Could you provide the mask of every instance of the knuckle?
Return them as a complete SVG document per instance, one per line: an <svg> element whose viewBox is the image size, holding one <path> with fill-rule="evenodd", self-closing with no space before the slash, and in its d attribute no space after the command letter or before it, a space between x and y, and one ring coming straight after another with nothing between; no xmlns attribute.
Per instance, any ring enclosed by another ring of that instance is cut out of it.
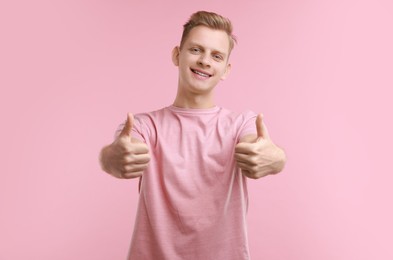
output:
<svg viewBox="0 0 393 260"><path fill-rule="evenodd" d="M120 160L119 163L121 168L126 167L124 166L128 164L130 160L129 156L124 155Z"/></svg>
<svg viewBox="0 0 393 260"><path fill-rule="evenodd" d="M257 165L256 164L256 159L253 157L252 156L249 160L249 164L253 166Z"/></svg>
<svg viewBox="0 0 393 260"><path fill-rule="evenodd" d="M252 174L253 172L254 174L257 173L258 169L258 167L254 165L254 166L251 167Z"/></svg>
<svg viewBox="0 0 393 260"><path fill-rule="evenodd" d="M119 170L120 174L122 174L123 175L127 173L128 171L128 167L126 165L122 165L121 167L120 165L120 172Z"/></svg>
<svg viewBox="0 0 393 260"><path fill-rule="evenodd" d="M130 163L134 162L136 158L135 154L129 154L127 157L127 162Z"/></svg>
<svg viewBox="0 0 393 260"><path fill-rule="evenodd" d="M126 147L128 143L126 139L122 137L118 138L115 142L118 147Z"/></svg>
<svg viewBox="0 0 393 260"><path fill-rule="evenodd" d="M133 147L128 145L124 145L126 146L123 146L123 152L126 154L132 154L134 151Z"/></svg>
<svg viewBox="0 0 393 260"><path fill-rule="evenodd" d="M129 154L130 152L131 154L136 152L134 151L136 150L134 146L135 145L132 145L128 147Z"/></svg>
<svg viewBox="0 0 393 260"><path fill-rule="evenodd" d="M134 172L126 174L125 177L125 178L130 179L140 177L142 174L142 172L140 171L136 172Z"/></svg>

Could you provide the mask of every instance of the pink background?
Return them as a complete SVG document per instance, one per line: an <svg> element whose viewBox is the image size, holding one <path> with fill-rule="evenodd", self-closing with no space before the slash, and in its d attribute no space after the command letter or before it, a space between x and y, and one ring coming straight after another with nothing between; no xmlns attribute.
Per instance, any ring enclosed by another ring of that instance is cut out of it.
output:
<svg viewBox="0 0 393 260"><path fill-rule="evenodd" d="M117 180L100 171L97 158L100 148L111 141L116 128L125 118L127 112L149 111L171 104L177 88L177 69L171 64L170 52L180 39L182 25L194 11L204 9L219 12L233 21L239 41L232 56L233 71L229 78L218 86L216 94L219 105L238 111L249 109L264 113L273 141L286 149L288 162L283 174L249 182L250 190L249 229L250 247L253 259L286 260L393 260L392 155L393 19L393 4L391 0L356 0L294 1L285 0L247 1L150 1L26 0L22 1L2 1L0 5L0 85L1 151L0 211L0 259L36 259L40 260L91 259L125 259L131 237L138 194L136 180Z"/></svg>

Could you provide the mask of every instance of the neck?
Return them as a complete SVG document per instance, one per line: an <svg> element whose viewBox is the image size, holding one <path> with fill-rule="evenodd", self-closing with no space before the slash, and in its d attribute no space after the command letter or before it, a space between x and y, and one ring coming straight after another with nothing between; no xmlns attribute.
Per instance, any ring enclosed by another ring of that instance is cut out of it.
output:
<svg viewBox="0 0 393 260"><path fill-rule="evenodd" d="M211 92L207 94L181 93L183 92L178 90L177 95L173 104L174 106L182 108L204 109L211 108L215 106L212 93Z"/></svg>

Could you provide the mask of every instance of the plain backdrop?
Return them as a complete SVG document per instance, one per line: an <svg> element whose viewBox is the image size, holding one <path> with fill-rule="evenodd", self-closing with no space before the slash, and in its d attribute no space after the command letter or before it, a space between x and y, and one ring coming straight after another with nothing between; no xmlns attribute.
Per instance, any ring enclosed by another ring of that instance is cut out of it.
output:
<svg viewBox="0 0 393 260"><path fill-rule="evenodd" d="M173 102L177 86L177 68L172 65L170 57L172 48L179 43L183 25L194 11L204 10L217 12L232 19L238 42L231 57L232 72L228 79L217 85L216 104L236 111L251 110L263 113L273 141L285 149L288 157L286 168L278 175L249 181L249 239L252 258L258 260L393 260L392 160L393 4L392 0L297 0L192 1L172 0L165 1L85 0L24 0L0 2L0 161L0 260L36 259L41 260L110 260L125 259L131 238L138 196L137 181L115 179L101 171L98 162L98 153L102 146L112 142L115 129L125 120L127 111L135 113L156 110Z"/></svg>

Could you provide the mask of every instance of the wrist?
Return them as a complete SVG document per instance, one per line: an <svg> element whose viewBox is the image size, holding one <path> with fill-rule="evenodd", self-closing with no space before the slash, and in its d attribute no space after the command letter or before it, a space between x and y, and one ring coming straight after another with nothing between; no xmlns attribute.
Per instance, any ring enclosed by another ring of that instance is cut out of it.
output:
<svg viewBox="0 0 393 260"><path fill-rule="evenodd" d="M274 165L274 169L273 174L274 174L278 173L282 171L285 165L286 161L286 157L285 152L281 149L277 147L276 156L275 155L276 159Z"/></svg>
<svg viewBox="0 0 393 260"><path fill-rule="evenodd" d="M99 155L99 162L102 170L105 172L110 174L111 173L110 170L107 165L107 157L110 149L110 145L106 145L108 146L103 147L100 152Z"/></svg>

